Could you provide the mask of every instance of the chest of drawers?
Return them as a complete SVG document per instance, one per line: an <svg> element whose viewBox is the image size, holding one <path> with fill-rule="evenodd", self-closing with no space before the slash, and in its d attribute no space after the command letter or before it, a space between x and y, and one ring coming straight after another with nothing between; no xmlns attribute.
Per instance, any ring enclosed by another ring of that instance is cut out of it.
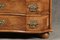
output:
<svg viewBox="0 0 60 40"><path fill-rule="evenodd" d="M38 33L38 35L44 38L48 38L49 34L49 32L52 32L52 27L51 26L52 22L51 18L52 20L52 0L0 0L0 32L16 32L25 33L29 33L33 34Z"/></svg>

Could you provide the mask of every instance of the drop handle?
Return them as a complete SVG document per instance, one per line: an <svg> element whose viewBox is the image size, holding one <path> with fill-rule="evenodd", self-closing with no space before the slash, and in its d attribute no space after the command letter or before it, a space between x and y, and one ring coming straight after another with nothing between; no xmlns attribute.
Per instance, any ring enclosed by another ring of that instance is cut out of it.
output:
<svg viewBox="0 0 60 40"><path fill-rule="evenodd" d="M37 27L38 24L37 21L33 21L35 20L31 21L30 20L30 24L29 22L28 24L30 28L34 28Z"/></svg>
<svg viewBox="0 0 60 40"><path fill-rule="evenodd" d="M0 9L3 9L6 5L7 4L1 3L0 4Z"/></svg>
<svg viewBox="0 0 60 40"><path fill-rule="evenodd" d="M0 26L4 25L5 24L5 20L0 20Z"/></svg>
<svg viewBox="0 0 60 40"><path fill-rule="evenodd" d="M36 12L38 7L37 8L37 4L32 3L28 5L29 11L34 12Z"/></svg>

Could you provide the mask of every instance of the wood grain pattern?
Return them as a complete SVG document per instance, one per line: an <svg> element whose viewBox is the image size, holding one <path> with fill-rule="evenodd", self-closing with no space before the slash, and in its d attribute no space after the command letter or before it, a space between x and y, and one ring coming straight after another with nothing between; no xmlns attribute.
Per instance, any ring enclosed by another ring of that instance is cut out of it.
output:
<svg viewBox="0 0 60 40"><path fill-rule="evenodd" d="M38 10L37 12L44 15L45 14L49 14L49 0L39 0L38 2L37 0Z"/></svg>
<svg viewBox="0 0 60 40"><path fill-rule="evenodd" d="M5 20L5 24L1 26L0 25L0 30L20 30L25 31L26 24L25 26L26 22L25 18L26 20L25 16L7 16L9 15L4 16L6 15L2 16L0 14L0 20Z"/></svg>
<svg viewBox="0 0 60 40"><path fill-rule="evenodd" d="M52 0L0 0L0 5L1 5L1 3L4 4L4 7L2 7L2 9L0 8L0 20L5 20L5 24L2 25L2 26L0 26L0 32L9 32L10 31L10 32L23 32L23 33L43 33L43 32L51 32L52 31L52 26L51 25L52 24L52 20L51 19L52 19ZM34 29L32 29L29 27L29 25L27 25L31 20L36 20L38 24L37 27L35 27ZM32 12L29 10L28 5L32 4L33 3L33 4L36 4L38 8L37 8L37 11L34 12ZM24 13L22 14L22 13ZM0 6L1 7L1 6Z"/></svg>
<svg viewBox="0 0 60 40"><path fill-rule="evenodd" d="M47 14L46 16L40 16L42 17L38 16L30 16L26 18L27 23L25 24L27 25L26 30L29 31L43 31L47 29L48 29L49 23ZM34 29L30 28L31 27L27 24L32 20L36 20L38 24ZM47 23L48 23L48 24L47 25Z"/></svg>
<svg viewBox="0 0 60 40"><path fill-rule="evenodd" d="M28 0L30 1L26 1L27 9L27 14L36 14L45 15L49 15L49 9L50 11L49 7L49 3L50 5L49 0L44 0L46 1L42 0ZM29 5L31 4L37 4L37 8L38 7L36 12L30 12L28 6Z"/></svg>
<svg viewBox="0 0 60 40"><path fill-rule="evenodd" d="M0 3L5 4L5 7L2 9L0 9L0 12L19 12L26 13L26 4L25 0L0 0Z"/></svg>

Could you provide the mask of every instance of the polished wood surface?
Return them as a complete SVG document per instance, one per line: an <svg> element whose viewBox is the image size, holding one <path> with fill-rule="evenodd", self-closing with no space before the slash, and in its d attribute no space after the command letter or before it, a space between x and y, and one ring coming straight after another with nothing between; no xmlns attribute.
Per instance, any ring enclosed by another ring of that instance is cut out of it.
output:
<svg viewBox="0 0 60 40"><path fill-rule="evenodd" d="M38 33L51 32L52 30L52 24L51 26L52 22L52 0L0 0L0 32L17 32L30 33Z"/></svg>
<svg viewBox="0 0 60 40"><path fill-rule="evenodd" d="M0 0L0 6L1 4L5 6L1 8L0 7L0 12L19 12L26 13L26 4L25 0Z"/></svg>
<svg viewBox="0 0 60 40"><path fill-rule="evenodd" d="M5 23L1 25L1 23L0 23L0 30L22 30L22 31L25 31L25 27L27 26L25 25L26 24L26 20L23 19L26 19L26 17L25 16L8 16L8 15L3 15L4 16L0 15L0 20L4 20ZM1 21L0 21L1 22Z"/></svg>
<svg viewBox="0 0 60 40"><path fill-rule="evenodd" d="M27 24L26 22L27 26L27 29L25 30L30 31L42 31L48 29L49 23L48 16L40 16L42 17L38 16L35 16L31 17L33 16L28 16L26 20L27 20ZM32 29L32 27L31 29L29 25L28 25L30 21L37 21L38 26L37 24L36 27Z"/></svg>

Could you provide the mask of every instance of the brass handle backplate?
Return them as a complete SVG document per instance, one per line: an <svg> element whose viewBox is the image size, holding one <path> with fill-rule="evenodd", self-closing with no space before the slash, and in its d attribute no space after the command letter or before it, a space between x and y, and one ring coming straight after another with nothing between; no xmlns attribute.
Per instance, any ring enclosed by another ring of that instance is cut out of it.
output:
<svg viewBox="0 0 60 40"><path fill-rule="evenodd" d="M38 7L37 8L37 4L32 3L28 5L29 11L34 12L36 12Z"/></svg>
<svg viewBox="0 0 60 40"><path fill-rule="evenodd" d="M5 5L4 3L0 3L0 9L2 9L6 6Z"/></svg>
<svg viewBox="0 0 60 40"><path fill-rule="evenodd" d="M38 24L36 20L31 20L28 24L30 28L35 28Z"/></svg>
<svg viewBox="0 0 60 40"><path fill-rule="evenodd" d="M4 25L5 24L5 20L0 20L0 26Z"/></svg>

